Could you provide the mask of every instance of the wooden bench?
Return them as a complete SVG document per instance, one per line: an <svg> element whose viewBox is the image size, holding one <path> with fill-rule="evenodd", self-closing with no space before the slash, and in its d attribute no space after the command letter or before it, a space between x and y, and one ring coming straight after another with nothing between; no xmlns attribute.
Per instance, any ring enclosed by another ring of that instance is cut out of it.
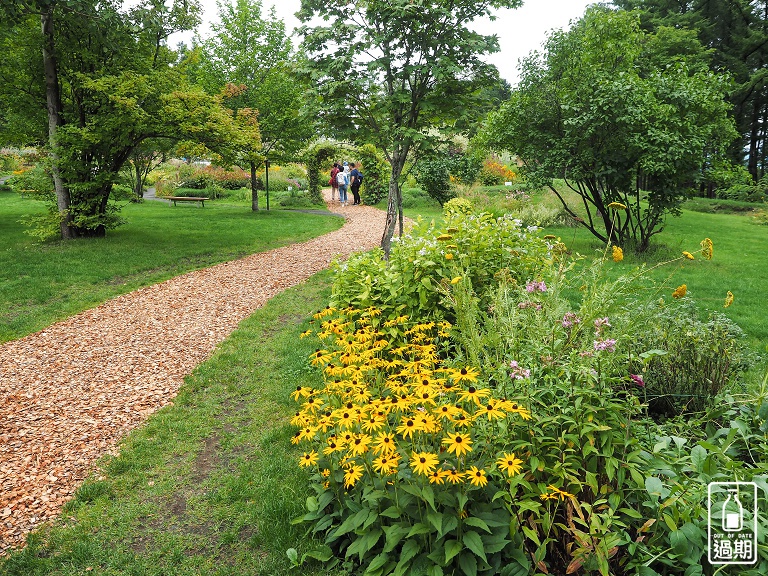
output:
<svg viewBox="0 0 768 576"><path fill-rule="evenodd" d="M209 197L196 197L174 196L166 198L170 201L172 201L175 207L177 202L194 202L199 203L201 207L204 207L204 201L209 200Z"/></svg>

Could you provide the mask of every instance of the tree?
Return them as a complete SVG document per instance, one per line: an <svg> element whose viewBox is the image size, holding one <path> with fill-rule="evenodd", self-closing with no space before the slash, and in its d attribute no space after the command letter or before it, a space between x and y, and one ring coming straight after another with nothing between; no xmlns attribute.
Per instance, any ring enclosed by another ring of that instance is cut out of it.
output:
<svg viewBox="0 0 768 576"><path fill-rule="evenodd" d="M322 101L322 116L333 135L360 144L370 142L383 151L391 167L388 195L387 219L381 245L387 255L396 224L403 226L402 201L399 184L408 157L433 144L441 128L448 128L470 111L477 100L480 86L496 79L498 75L494 67L483 62L480 57L499 50L496 37L479 35L467 26L477 18L491 17L491 8L513 8L521 5L521 0L456 0L452 1L396 0L347 1L330 3L320 0L303 0L298 17L307 24L300 29L307 58L306 70ZM318 17L327 23L316 25Z"/></svg>
<svg viewBox="0 0 768 576"><path fill-rule="evenodd" d="M226 104L234 110L245 109L258 111L263 159L285 159L296 153L315 133L315 116L306 97L306 87L295 73L295 55L283 21L277 18L273 7L266 18L262 18L262 0L230 0L230 3L219 3L219 22L212 24L214 35L206 40L198 40L202 52L199 66L196 72L197 80L212 94L219 93L227 84L231 86ZM256 161L247 160L251 170L252 210L258 210L258 194L256 186Z"/></svg>
<svg viewBox="0 0 768 576"><path fill-rule="evenodd" d="M180 0L168 8L162 0L146 0L128 12L121 12L118 2L87 0L12 0L0 19L0 38L24 37L25 43L12 53L18 60L18 70L13 72L14 62L3 60L0 73L14 82L0 88L15 97L3 101L3 107L22 120L15 121L16 138L48 145L62 238L105 235L107 229L119 223L109 199L119 172L137 146L149 138L196 139L225 152L252 145L245 141L245 132L254 131L250 121L239 121L221 105L221 98L209 96L186 83L184 69L164 43L170 33L194 24L195 2Z"/></svg>
<svg viewBox="0 0 768 576"><path fill-rule="evenodd" d="M630 240L638 251L645 251L652 236L660 232L667 214L677 214L687 189L700 178L704 165L722 156L735 134L725 101L728 79L708 71L701 64L701 46L689 56L678 53L686 38L671 43L668 29L662 39L642 32L636 15L593 6L568 32L555 32L548 38L544 53L533 53L524 63L521 80L508 103L490 117L483 138L488 146L512 151L522 159L530 178L550 187L568 212L602 241L623 245ZM564 178L568 186L577 193L585 218L579 218L575 207L553 186L553 178Z"/></svg>
<svg viewBox="0 0 768 576"><path fill-rule="evenodd" d="M768 157L768 75L765 68L768 63L768 0L614 0L614 4L623 9L639 11L643 28L654 33L661 27L671 27L690 30L697 35L701 43L713 52L711 66L713 70L726 70L734 77L735 85L728 98L733 107L731 112L741 137L734 141L729 150L730 159L740 164L746 159L746 165L754 180L758 180L765 174Z"/></svg>

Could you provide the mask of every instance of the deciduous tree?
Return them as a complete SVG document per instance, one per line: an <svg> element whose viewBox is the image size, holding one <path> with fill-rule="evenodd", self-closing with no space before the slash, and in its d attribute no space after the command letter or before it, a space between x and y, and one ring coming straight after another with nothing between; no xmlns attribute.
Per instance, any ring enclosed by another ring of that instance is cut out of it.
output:
<svg viewBox="0 0 768 576"><path fill-rule="evenodd" d="M345 1L332 3L321 0L302 0L299 16L306 25L300 30L308 56L306 69L321 98L322 106L321 114L333 135L359 143L371 142L383 151L391 166L386 226L380 243L387 254L398 219L402 231L402 201L399 184L408 157L431 143L439 129L449 127L469 111L479 97L478 87L499 78L496 69L482 60L483 56L498 50L497 37L480 35L469 27L476 19L492 17L491 10L495 8L515 8L521 4L521 0L371 0L364 2Z"/></svg>
<svg viewBox="0 0 768 576"><path fill-rule="evenodd" d="M520 84L505 105L490 118L484 137L488 145L516 153L524 162L528 176L548 186L557 194L566 210L602 241L623 245L631 241L639 252L647 249L651 237L662 230L666 214L676 214L688 188L697 181L705 164L721 156L736 135L725 100L729 80L701 66L701 46L689 56L678 49L691 39L678 36L679 42L662 41L641 31L636 14L594 7L568 32L557 31L549 37L543 53L533 53L524 63ZM584 217L553 184L553 178L564 178L567 185L577 193Z"/></svg>

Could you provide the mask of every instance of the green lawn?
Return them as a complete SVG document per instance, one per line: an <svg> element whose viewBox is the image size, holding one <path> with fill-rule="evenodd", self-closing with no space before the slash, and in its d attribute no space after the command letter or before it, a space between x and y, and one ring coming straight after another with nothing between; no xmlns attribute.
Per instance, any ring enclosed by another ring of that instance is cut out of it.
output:
<svg viewBox="0 0 768 576"><path fill-rule="evenodd" d="M768 251L768 227L757 225L748 215L706 213L684 210L681 217L668 219L666 230L654 238L650 253L642 257L626 252L624 261L609 267L617 272L629 272L642 265L649 268L665 261L678 258L684 250L696 254L695 261L681 260L655 268L651 273L659 285L660 295L670 299L672 290L679 285L686 283L689 295L702 309L722 312L736 322L746 333L752 346L759 352L765 352L768 345L768 325L766 321L765 288L768 284L768 267L765 262ZM583 228L553 228L546 231L562 238L571 251L590 256L601 254L604 247ZM714 256L710 262L696 255L700 241L708 237L714 242ZM729 290L735 295L734 303L724 310L725 295Z"/></svg>
<svg viewBox="0 0 768 576"><path fill-rule="evenodd" d="M313 237L339 228L344 222L341 218L275 209L253 213L248 204L207 202L204 209L192 204L180 204L175 207L155 201L127 205L121 213L128 223L108 233L106 238L41 244L24 233L24 227L19 221L27 214L44 211L42 204L10 192L0 192L0 291L0 342L18 338L100 303L112 297L189 271Z"/></svg>
<svg viewBox="0 0 768 576"><path fill-rule="evenodd" d="M300 574L308 575L329 573L316 564L292 571L285 550L295 546L301 556L313 543L304 537L305 527L291 525L291 521L302 514L308 491L305 472L297 465L301 451L289 442L295 430L287 423L296 408L288 395L298 385L318 386L319 373L307 364L314 342L298 338L307 327L310 311L324 306L329 293L329 272L323 272L271 299L218 348L212 358L194 370L172 405L159 411L121 445L120 457L103 459L96 474L81 487L53 528L30 536L28 548L0 560L0 574L11 576L73 576L91 573L106 576L223 576Z"/></svg>

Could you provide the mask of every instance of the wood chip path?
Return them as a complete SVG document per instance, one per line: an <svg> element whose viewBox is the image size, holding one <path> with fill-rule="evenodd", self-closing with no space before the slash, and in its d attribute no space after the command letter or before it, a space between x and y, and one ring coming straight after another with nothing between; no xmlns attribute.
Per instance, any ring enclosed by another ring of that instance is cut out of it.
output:
<svg viewBox="0 0 768 576"><path fill-rule="evenodd" d="M23 544L27 533L59 515L61 508L91 471L97 458L113 451L120 440L155 411L171 402L188 374L211 355L215 347L237 328L238 324L276 294L327 267L333 258L378 245L384 228L385 212L366 206L339 207L336 203L331 210L348 218L343 227L322 237L196 271L123 295L27 337L0 346L0 555Z"/></svg>

